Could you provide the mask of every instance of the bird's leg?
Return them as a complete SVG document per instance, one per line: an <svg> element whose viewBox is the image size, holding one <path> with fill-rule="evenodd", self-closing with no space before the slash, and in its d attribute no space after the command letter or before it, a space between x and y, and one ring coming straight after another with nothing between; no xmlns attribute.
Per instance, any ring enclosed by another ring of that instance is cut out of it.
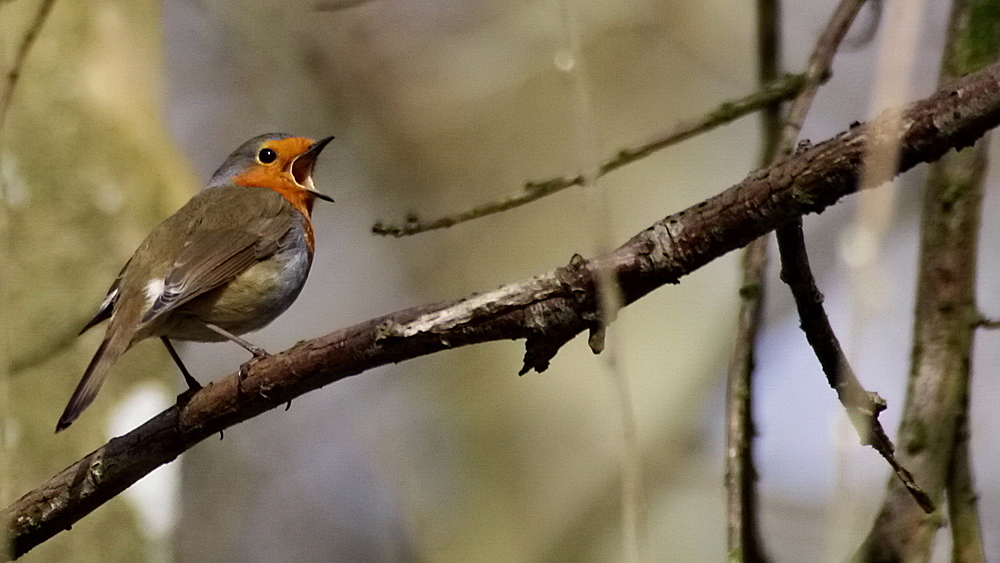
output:
<svg viewBox="0 0 1000 563"><path fill-rule="evenodd" d="M238 384L237 391L242 392L241 382L247 378L250 367L260 359L271 355L263 349L250 343L218 326L207 322L202 321L205 327L241 346L253 354L253 358L249 361L241 365L238 374Z"/></svg>
<svg viewBox="0 0 1000 563"><path fill-rule="evenodd" d="M255 358L271 356L270 354L263 349L250 343L239 337L214 324L202 321L205 327L213 331L227 339L241 346L251 353Z"/></svg>
<svg viewBox="0 0 1000 563"><path fill-rule="evenodd" d="M180 357L166 336L160 336L161 340L165 346L170 356L176 364L189 387L189 391L196 391L201 389L202 387L198 381L191 375L183 363Z"/></svg>

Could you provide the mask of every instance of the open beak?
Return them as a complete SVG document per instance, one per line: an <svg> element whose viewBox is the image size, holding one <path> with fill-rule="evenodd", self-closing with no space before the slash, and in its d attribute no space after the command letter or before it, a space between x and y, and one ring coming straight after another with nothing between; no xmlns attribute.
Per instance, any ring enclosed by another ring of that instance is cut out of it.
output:
<svg viewBox="0 0 1000 563"><path fill-rule="evenodd" d="M309 192L318 198L326 201L333 202L333 198L316 190L312 178L313 173L318 156L323 149L335 137L331 136L314 143L305 151L293 160L291 164L290 171L296 183L303 189Z"/></svg>

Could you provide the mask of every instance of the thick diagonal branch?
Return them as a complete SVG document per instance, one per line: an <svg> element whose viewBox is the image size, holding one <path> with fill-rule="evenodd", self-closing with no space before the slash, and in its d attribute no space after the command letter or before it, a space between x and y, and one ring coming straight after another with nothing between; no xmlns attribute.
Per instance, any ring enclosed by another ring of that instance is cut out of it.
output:
<svg viewBox="0 0 1000 563"><path fill-rule="evenodd" d="M172 407L128 434L115 439L69 467L0 512L0 519L18 556L69 526L157 467L172 460L200 440L312 390L372 368L455 347L495 340L526 338L525 368L542 371L565 341L596 325L594 273L603 269L617 277L626 306L666 283L675 283L686 274L803 214L821 211L856 189L862 158L870 146L891 143L901 146L900 171L940 157L949 148L967 146L1000 122L1000 66L992 66L901 110L903 127L887 127L882 118L850 130L766 170L757 171L737 185L697 205L659 221L612 252L588 261L579 258L565 268L456 302L422 306L379 317L296 346L253 365L238 394L235 374L205 387L182 405Z"/></svg>

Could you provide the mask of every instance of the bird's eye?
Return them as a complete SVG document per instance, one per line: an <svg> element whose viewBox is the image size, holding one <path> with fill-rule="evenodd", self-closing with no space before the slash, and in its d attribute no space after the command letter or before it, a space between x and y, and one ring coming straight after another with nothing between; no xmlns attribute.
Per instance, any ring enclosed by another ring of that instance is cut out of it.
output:
<svg viewBox="0 0 1000 563"><path fill-rule="evenodd" d="M277 159L277 155L275 151L269 148L265 148L260 151L258 155L258 159L261 163L266 164L272 163Z"/></svg>

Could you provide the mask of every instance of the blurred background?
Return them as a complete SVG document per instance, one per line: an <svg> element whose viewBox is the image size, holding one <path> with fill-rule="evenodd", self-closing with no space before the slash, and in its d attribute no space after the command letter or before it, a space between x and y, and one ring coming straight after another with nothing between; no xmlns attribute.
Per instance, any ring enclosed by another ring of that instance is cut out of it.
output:
<svg viewBox="0 0 1000 563"><path fill-rule="evenodd" d="M125 433L171 403L184 384L159 344L148 340L123 357L95 405L65 433L53 436L54 423L101 337L102 329L75 338L120 268L152 227L183 204L232 150L251 136L270 131L337 138L320 159L315 183L337 203L316 205L317 252L309 282L292 309L250 340L272 351L393 310L493 289L619 245L653 222L727 188L757 166L758 118L748 117L616 171L589 188L572 188L517 210L401 240L371 235L376 220L399 223L411 212L426 220L520 192L524 182L592 170L597 162L755 89L754 5L752 1L452 0L316 0L287 2L200 0L56 0L27 59L0 136L2 342L0 495L5 505L115 435ZM621 466L641 468L640 526L650 561L717 561L725 557L723 393L740 277L735 252L622 310L610 330L608 351L595 357L581 337L566 345L545 373L517 376L524 344L503 342L450 351L362 374L294 400L290 410L267 413L197 446L22 559L29 562L150 561L624 561L630 534L623 534ZM776 561L844 560L863 538L881 499L889 469L873 450L859 446L799 329L789 296L773 271L759 356L756 416L765 546ZM889 401L882 422L893 435L901 410L909 358L921 184L925 171L919 168L868 199L877 220L857 219L857 196L806 222L813 260L834 323L863 383ZM902 36L889 17L870 42L859 41L874 15L863 12L806 124L803 136L818 142L875 113L876 100L924 97L936 84L949 3L912 1ZM1000 425L988 410L1000 397L1000 336L982 332L977 338L971 421L974 462L988 554L1000 559ZM836 2L786 2L783 25L785 69L799 71ZM986 315L1000 317L999 239L997 176L986 184L979 303ZM0 0L0 50L5 77L41 0ZM248 357L238 346L191 344L180 352L202 382L229 374ZM623 436L622 381L628 388L637 431L637 455ZM881 91L889 73L901 73L897 91ZM946 561L947 536L943 533L936 554Z"/></svg>

